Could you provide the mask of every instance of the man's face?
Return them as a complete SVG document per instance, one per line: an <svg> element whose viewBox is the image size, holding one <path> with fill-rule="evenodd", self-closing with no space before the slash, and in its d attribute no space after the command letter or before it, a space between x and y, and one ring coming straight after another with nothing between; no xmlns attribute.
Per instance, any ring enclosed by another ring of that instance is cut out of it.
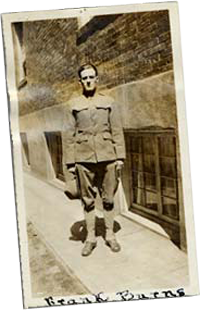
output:
<svg viewBox="0 0 200 310"><path fill-rule="evenodd" d="M84 70L81 72L80 84L81 83L85 91L91 91L95 90L98 82L98 76L96 76L96 73L94 69L93 68L89 68Z"/></svg>

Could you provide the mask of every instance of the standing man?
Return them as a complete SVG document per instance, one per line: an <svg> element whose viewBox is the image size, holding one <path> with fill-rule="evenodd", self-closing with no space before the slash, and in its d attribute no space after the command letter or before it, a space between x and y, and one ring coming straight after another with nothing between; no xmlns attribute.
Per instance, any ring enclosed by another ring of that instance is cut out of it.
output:
<svg viewBox="0 0 200 310"><path fill-rule="evenodd" d="M78 72L79 78L79 82L82 86L82 95L71 100L69 104L69 114L67 123L65 127L63 147L63 162L67 167L68 171L77 174L81 198L84 210L87 232L87 237L82 252L82 256L86 256L90 255L97 244L95 234L95 202L96 192L95 187L97 183L103 204L103 208L106 231L106 243L113 252L120 252L120 246L116 239L113 229L114 223L114 195L117 189L119 175L122 168L125 155L125 146L122 126L120 116L117 110L117 107L112 98L97 92L98 76L97 68L91 64L86 64L81 66Z"/></svg>

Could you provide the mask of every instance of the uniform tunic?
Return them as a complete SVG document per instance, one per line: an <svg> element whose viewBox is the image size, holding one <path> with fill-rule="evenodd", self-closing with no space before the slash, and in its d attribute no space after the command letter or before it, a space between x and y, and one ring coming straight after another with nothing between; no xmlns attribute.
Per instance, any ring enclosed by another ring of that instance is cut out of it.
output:
<svg viewBox="0 0 200 310"><path fill-rule="evenodd" d="M117 180L115 170L115 164L116 160L123 160L125 157L125 147L124 138L120 115L116 104L112 98L101 93L97 93L92 97L87 98L83 95L70 101L65 113L67 117L62 134L63 152L63 164L65 165L76 164L78 174L82 200L87 209L90 205L93 209L95 194L94 188L96 179L99 180L99 188L102 195L103 202L113 203L113 199Z"/></svg>

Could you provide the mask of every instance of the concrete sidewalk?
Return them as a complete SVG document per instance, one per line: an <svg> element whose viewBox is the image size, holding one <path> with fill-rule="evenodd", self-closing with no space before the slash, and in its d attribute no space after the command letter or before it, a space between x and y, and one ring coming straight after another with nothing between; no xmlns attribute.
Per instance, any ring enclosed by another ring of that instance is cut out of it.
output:
<svg viewBox="0 0 200 310"><path fill-rule="evenodd" d="M103 236L103 220L99 218L97 224L98 245L90 257L81 257L81 251L83 244L81 240L85 233L82 208L79 201L69 201L61 190L24 172L24 177L25 195L28 221L31 221L42 236L44 241L58 259L63 265L72 270L77 277L91 293L108 292L110 293L127 289L139 291L146 289L151 290L176 287L182 287L188 283L187 255L181 251L168 239L136 223L121 216L116 216L115 228L117 237L122 247L121 253L112 253L105 243Z"/></svg>

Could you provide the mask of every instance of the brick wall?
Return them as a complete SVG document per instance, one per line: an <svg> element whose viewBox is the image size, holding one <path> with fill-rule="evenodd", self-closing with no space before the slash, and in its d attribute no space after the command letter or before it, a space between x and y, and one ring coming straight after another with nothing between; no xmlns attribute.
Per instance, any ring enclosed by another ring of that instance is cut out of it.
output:
<svg viewBox="0 0 200 310"><path fill-rule="evenodd" d="M89 60L98 66L101 78L102 88L111 88L118 85L129 82L134 81L172 69L172 55L169 20L168 11L152 11L154 12L132 13L117 15L113 15L113 20L106 27L91 34L91 24L95 26L98 22L101 22L102 16L93 18L79 33L77 44L79 51L80 61ZM107 16L103 18L111 18Z"/></svg>
<svg viewBox="0 0 200 310"><path fill-rule="evenodd" d="M171 70L173 67L170 31L168 11L152 11L154 12L133 13L99 16L94 17L85 25L78 30L77 18L41 21L24 23L24 36L23 40L26 52L27 75L28 83L19 93L21 115L53 105L58 104L69 99L73 92L77 92L77 67L85 62L90 61L98 66L100 78L100 89L109 89L130 82L138 80Z"/></svg>
<svg viewBox="0 0 200 310"><path fill-rule="evenodd" d="M43 82L54 83L55 81L60 82L64 81L71 82L71 78L75 76L74 68L76 68L76 58L74 57L76 54L76 41L77 19L72 19L30 22L24 23L24 41L26 49L27 73L30 82ZM68 59L70 56L70 66Z"/></svg>
<svg viewBox="0 0 200 310"><path fill-rule="evenodd" d="M20 90L19 94L20 102L20 113L21 115L56 104L69 99L70 95L74 91L77 66L76 51L76 32L78 28L77 19L75 18L71 18L69 19L51 20L31 22L24 23L23 28L23 43L26 54L27 86Z"/></svg>

